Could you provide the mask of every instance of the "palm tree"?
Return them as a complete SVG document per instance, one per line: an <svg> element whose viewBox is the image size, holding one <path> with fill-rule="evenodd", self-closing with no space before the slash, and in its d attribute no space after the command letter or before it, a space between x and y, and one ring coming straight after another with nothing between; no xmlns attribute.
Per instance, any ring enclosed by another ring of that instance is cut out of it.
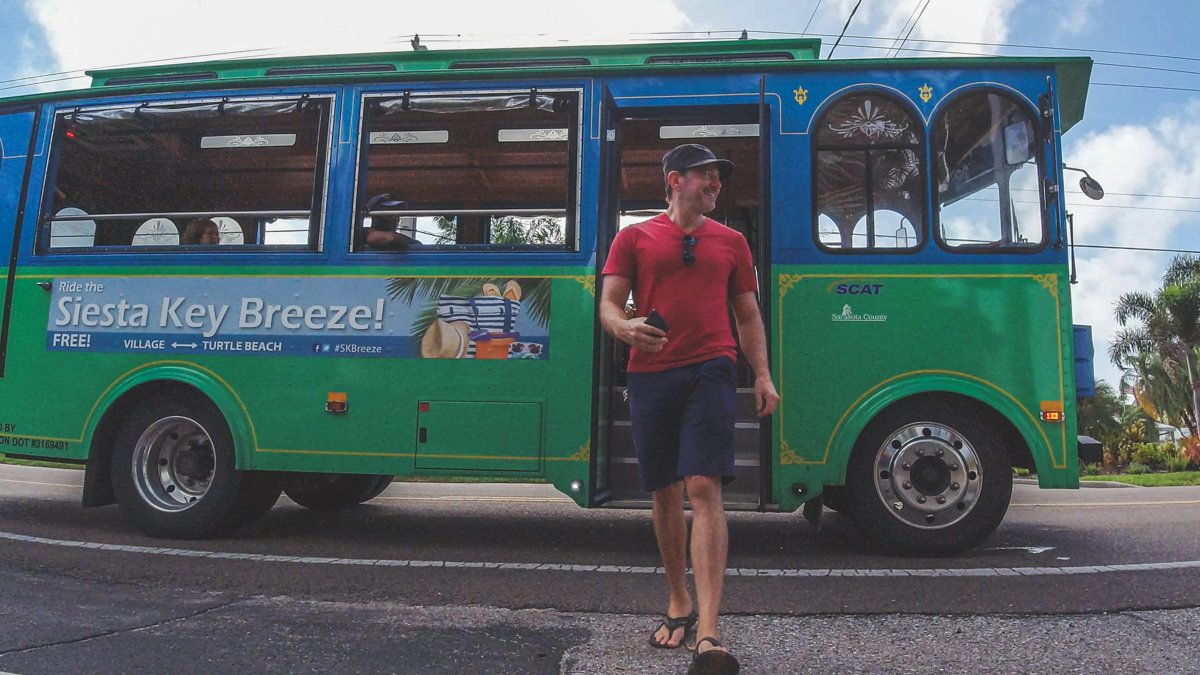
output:
<svg viewBox="0 0 1200 675"><path fill-rule="evenodd" d="M1143 352L1129 359L1129 368L1122 377L1119 385L1121 395L1131 397L1148 416L1157 422L1180 428L1196 429L1196 422L1192 413L1192 389L1177 368L1173 371L1164 366L1162 358L1155 352Z"/></svg>
<svg viewBox="0 0 1200 675"><path fill-rule="evenodd" d="M437 317L437 298L442 295L469 297L477 295L484 283L492 283L502 287L510 277L395 277L388 280L388 294L392 299L414 304L420 297L427 302L415 319L411 334L414 344L419 345L421 338ZM539 326L546 327L549 319L552 278L519 278L522 290L521 306Z"/></svg>
<svg viewBox="0 0 1200 675"><path fill-rule="evenodd" d="M1173 259L1164 274L1162 287L1153 293L1137 291L1123 294L1115 306L1115 317L1123 328L1114 337L1108 351L1109 358L1120 368L1128 369L1135 364L1140 354L1155 354L1161 361L1162 370L1166 377L1181 383L1186 381L1191 393L1188 413L1183 416L1190 421L1189 430L1197 436L1195 411L1200 410L1200 375L1197 371L1196 349L1200 342L1200 258L1181 254Z"/></svg>
<svg viewBox="0 0 1200 675"><path fill-rule="evenodd" d="M1077 433L1091 436L1099 439L1102 435L1111 435L1119 430L1121 424L1120 419L1125 406L1113 386L1104 380L1095 383L1096 396L1080 400L1077 410Z"/></svg>

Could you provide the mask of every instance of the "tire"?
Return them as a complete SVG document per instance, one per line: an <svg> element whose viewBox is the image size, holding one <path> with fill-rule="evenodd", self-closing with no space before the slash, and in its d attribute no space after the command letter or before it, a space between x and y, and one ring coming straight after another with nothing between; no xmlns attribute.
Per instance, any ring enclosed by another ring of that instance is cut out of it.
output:
<svg viewBox="0 0 1200 675"><path fill-rule="evenodd" d="M962 405L926 399L900 403L878 415L864 430L857 441L848 466L846 491L847 505L854 520L872 541L895 555L932 557L956 554L975 546L997 529L1007 510L1012 492L1012 463L989 419Z"/></svg>
<svg viewBox="0 0 1200 675"><path fill-rule="evenodd" d="M847 514L849 510L847 500L847 492L845 486L825 486L822 492L823 502L824 506L839 514Z"/></svg>
<svg viewBox="0 0 1200 675"><path fill-rule="evenodd" d="M136 409L122 425L117 435L111 470L114 493L121 511L147 534L155 537L179 539L199 539L227 532L261 517L278 500L282 485L277 475L237 470L231 432L220 411L207 398L194 394L185 394L170 400L150 403Z"/></svg>
<svg viewBox="0 0 1200 675"><path fill-rule="evenodd" d="M348 508L370 500L382 493L394 479L392 475L354 474L301 474L284 489L285 494L293 501L308 509L318 511L328 511Z"/></svg>

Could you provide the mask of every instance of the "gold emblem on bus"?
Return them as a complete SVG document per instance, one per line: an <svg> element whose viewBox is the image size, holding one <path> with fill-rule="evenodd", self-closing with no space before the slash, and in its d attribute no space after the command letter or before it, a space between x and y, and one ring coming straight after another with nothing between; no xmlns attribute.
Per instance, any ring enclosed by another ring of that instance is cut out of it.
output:
<svg viewBox="0 0 1200 675"><path fill-rule="evenodd" d="M802 105L806 102L808 95L808 91L802 87L798 87L793 93L794 94L794 98L798 105Z"/></svg>
<svg viewBox="0 0 1200 675"><path fill-rule="evenodd" d="M921 100L925 103L927 103L931 100L933 93L932 87L926 83L918 89Z"/></svg>

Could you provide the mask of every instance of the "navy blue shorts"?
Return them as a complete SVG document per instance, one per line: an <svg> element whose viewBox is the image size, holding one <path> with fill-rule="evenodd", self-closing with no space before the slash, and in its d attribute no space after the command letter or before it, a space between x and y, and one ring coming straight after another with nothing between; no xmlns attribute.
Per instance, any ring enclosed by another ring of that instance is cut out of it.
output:
<svg viewBox="0 0 1200 675"><path fill-rule="evenodd" d="M642 490L652 492L668 486L688 476L721 477L726 485L733 480L736 389L736 365L731 359L723 356L703 362L659 372L628 374L628 388L633 437L640 470Z"/></svg>

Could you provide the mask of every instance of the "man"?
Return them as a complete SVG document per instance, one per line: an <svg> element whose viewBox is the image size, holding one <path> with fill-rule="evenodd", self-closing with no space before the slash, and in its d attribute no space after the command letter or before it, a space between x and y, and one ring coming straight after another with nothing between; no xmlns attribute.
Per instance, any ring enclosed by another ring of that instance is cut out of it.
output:
<svg viewBox="0 0 1200 675"><path fill-rule="evenodd" d="M694 625L697 631L693 671L737 673L737 659L719 642L719 614L728 544L721 490L734 477L733 444L736 389L736 345L728 318L728 306L732 306L742 349L755 374L755 397L759 417L772 414L779 399L769 371L763 326L756 299L757 284L749 248L743 235L703 215L714 210L722 185L733 172L733 164L700 145L686 143L668 152L662 159L668 207L663 215L618 232L605 266L600 311L602 326L610 335L630 345L628 390L635 446L643 489L653 493L652 519L669 589L666 617L649 637L652 646L673 649L681 646ZM690 549L697 598L694 604L686 586L688 532L682 503L685 491L694 513ZM631 290L640 317L627 319L624 309Z"/></svg>
<svg viewBox="0 0 1200 675"><path fill-rule="evenodd" d="M372 222L367 231L365 243L369 250L406 250L415 245L420 245L419 241L408 235L398 231L399 218L394 216L371 215ZM365 210L368 214L377 209L394 209L405 205L405 202L391 199L389 194L385 193L373 196L367 203Z"/></svg>

